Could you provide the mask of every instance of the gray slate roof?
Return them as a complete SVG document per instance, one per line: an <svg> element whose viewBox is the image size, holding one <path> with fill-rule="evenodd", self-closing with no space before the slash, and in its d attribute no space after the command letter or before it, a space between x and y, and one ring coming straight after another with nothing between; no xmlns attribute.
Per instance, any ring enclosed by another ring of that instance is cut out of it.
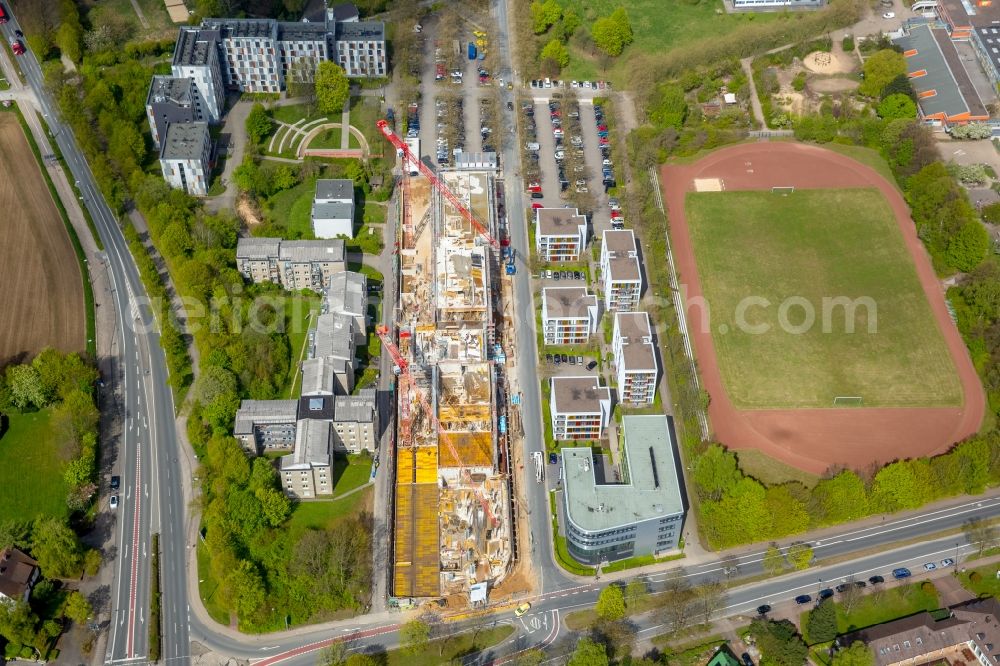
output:
<svg viewBox="0 0 1000 666"><path fill-rule="evenodd" d="M234 434L239 435L251 435L254 424L292 423L296 421L298 400L242 400L235 419Z"/></svg>
<svg viewBox="0 0 1000 666"><path fill-rule="evenodd" d="M279 258L299 263L312 262L343 262L345 258L345 245L343 239L329 239L327 240L315 240L281 241L279 249Z"/></svg>
<svg viewBox="0 0 1000 666"><path fill-rule="evenodd" d="M329 312L338 312L358 316L365 315L367 307L367 278L363 274L351 271L344 271L334 274L331 278L326 297Z"/></svg>
<svg viewBox="0 0 1000 666"><path fill-rule="evenodd" d="M357 395L335 396L334 421L341 422L370 423L374 422L374 418L376 406L376 389L361 389Z"/></svg>
<svg viewBox="0 0 1000 666"><path fill-rule="evenodd" d="M236 255L237 259L258 260L273 259L277 259L282 239L274 238L239 237L237 244Z"/></svg>
<svg viewBox="0 0 1000 666"><path fill-rule="evenodd" d="M353 349L351 344L354 334L354 318L346 314L336 313L321 314L317 319L315 342L315 356L329 356L337 359L353 361Z"/></svg>
<svg viewBox="0 0 1000 666"><path fill-rule="evenodd" d="M318 466L329 466L331 462L331 421L307 419L299 420L297 425L295 446L292 453L281 457L281 470L300 470Z"/></svg>
<svg viewBox="0 0 1000 666"><path fill-rule="evenodd" d="M316 192L314 200L324 200L328 199L348 201L354 202L354 184L352 180L348 179L319 179L316 183Z"/></svg>

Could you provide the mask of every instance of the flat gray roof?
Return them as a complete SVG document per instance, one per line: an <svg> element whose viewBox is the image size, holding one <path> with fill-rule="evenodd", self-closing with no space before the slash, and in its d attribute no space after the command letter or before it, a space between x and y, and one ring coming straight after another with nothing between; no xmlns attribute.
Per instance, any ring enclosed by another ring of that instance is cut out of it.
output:
<svg viewBox="0 0 1000 666"><path fill-rule="evenodd" d="M658 370L652 340L652 332L649 318L646 312L619 313L615 314L619 332L623 339L622 350L624 369L628 371L643 370Z"/></svg>
<svg viewBox="0 0 1000 666"><path fill-rule="evenodd" d="M315 22L303 22L277 22L277 31L278 39L282 41L310 41L325 40L328 33L327 27L325 23Z"/></svg>
<svg viewBox="0 0 1000 666"><path fill-rule="evenodd" d="M211 29L204 30L194 27L186 26L180 28L175 48L172 64L179 66L203 66L207 64L210 57L215 48L219 35L218 31Z"/></svg>
<svg viewBox="0 0 1000 666"><path fill-rule="evenodd" d="M573 377L552 377L551 404L557 413L568 414L575 414L579 413L594 414L601 412L601 402L610 400L610 391L608 387L600 386L598 376L577 376Z"/></svg>
<svg viewBox="0 0 1000 666"><path fill-rule="evenodd" d="M174 160L186 160L199 159L205 154L210 138L207 122L181 122L168 125L161 152L161 159Z"/></svg>
<svg viewBox="0 0 1000 666"><path fill-rule="evenodd" d="M239 237L237 244L236 255L237 259L257 260L274 259L278 258L281 239L277 238L253 237Z"/></svg>
<svg viewBox="0 0 1000 666"><path fill-rule="evenodd" d="M599 532L648 520L682 514L684 510L683 498L676 467L673 431L665 415L623 416L622 421L624 461L622 470L625 484L597 484L594 472L594 462L591 448L562 448L563 481L566 505L569 518L576 527L587 532Z"/></svg>
<svg viewBox="0 0 1000 666"><path fill-rule="evenodd" d="M343 239L329 239L325 240L315 240L281 241L279 249L279 258L295 262L341 262L345 260L345 245Z"/></svg>
<svg viewBox="0 0 1000 666"><path fill-rule="evenodd" d="M324 355L302 361L302 373L301 394L305 396L319 394L334 394L334 367Z"/></svg>
<svg viewBox="0 0 1000 666"><path fill-rule="evenodd" d="M936 29L925 23L910 26L908 33L894 41L903 49L910 82L918 96L918 104L924 117L939 117L944 114L943 120L965 114L974 117L987 117L988 113L978 95L946 30Z"/></svg>
<svg viewBox="0 0 1000 666"><path fill-rule="evenodd" d="M354 41L364 41L371 40L384 41L385 37L385 28L383 22L375 21L366 21L362 22L338 22L336 25L336 38L339 42L341 40Z"/></svg>
<svg viewBox="0 0 1000 666"><path fill-rule="evenodd" d="M292 453L281 457L281 470L300 470L315 467L330 466L331 462L330 448L331 444L331 422L324 420L304 419L297 422L295 446Z"/></svg>
<svg viewBox="0 0 1000 666"><path fill-rule="evenodd" d="M339 312L358 316L366 314L367 306L367 278L363 274L351 271L345 271L334 274L331 278L330 283L326 296L330 312Z"/></svg>
<svg viewBox="0 0 1000 666"><path fill-rule="evenodd" d="M354 184L352 180L348 179L320 179L316 181L316 189L315 200L329 199L354 201Z"/></svg>
<svg viewBox="0 0 1000 666"><path fill-rule="evenodd" d="M317 320L315 340L315 355L332 357L337 359L353 361L353 352L351 343L354 335L354 318L348 315L339 313L328 313L319 316Z"/></svg>
<svg viewBox="0 0 1000 666"><path fill-rule="evenodd" d="M298 400L242 400L239 409L236 414L234 430L234 434L251 434L254 424L294 423L297 417Z"/></svg>
<svg viewBox="0 0 1000 666"><path fill-rule="evenodd" d="M575 235L579 233L579 226L586 226L586 218L574 208L543 208L537 210L537 233L541 235Z"/></svg>
<svg viewBox="0 0 1000 666"><path fill-rule="evenodd" d="M312 208L311 216L313 220L320 220L343 219L350 220L353 225L354 209L354 204L341 202L323 203L314 202Z"/></svg>
<svg viewBox="0 0 1000 666"><path fill-rule="evenodd" d="M224 38L234 38L275 37L277 32L277 22L273 19L239 19L211 18L203 20L202 27L212 29L219 30Z"/></svg>
<svg viewBox="0 0 1000 666"><path fill-rule="evenodd" d="M623 230L606 230L603 235L603 242L608 252L618 255L626 255L631 252L637 251L633 230L629 229Z"/></svg>
<svg viewBox="0 0 1000 666"><path fill-rule="evenodd" d="M597 306L597 299L595 295L589 293L585 287L547 287L542 290L546 316L550 318L571 318L580 319L589 317L589 308Z"/></svg>
<svg viewBox="0 0 1000 666"><path fill-rule="evenodd" d="M334 422L374 423L376 405L376 389L361 389L357 395L335 396Z"/></svg>

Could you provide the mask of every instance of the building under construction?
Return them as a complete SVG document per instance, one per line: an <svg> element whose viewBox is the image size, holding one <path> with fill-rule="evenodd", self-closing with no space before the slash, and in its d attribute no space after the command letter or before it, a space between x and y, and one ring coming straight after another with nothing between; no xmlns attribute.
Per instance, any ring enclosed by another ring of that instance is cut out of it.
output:
<svg viewBox="0 0 1000 666"><path fill-rule="evenodd" d="M399 237L399 306L396 315L398 353L402 361L398 380L393 593L394 597L441 597L494 587L506 576L513 558L509 467L505 437L505 417L497 411L504 406L502 371L494 321L501 293L498 250L489 235L495 228L497 204L493 171L442 171L436 175L467 211L455 206L430 178L404 176L401 191L403 206ZM485 229L486 235L468 219L468 210Z"/></svg>

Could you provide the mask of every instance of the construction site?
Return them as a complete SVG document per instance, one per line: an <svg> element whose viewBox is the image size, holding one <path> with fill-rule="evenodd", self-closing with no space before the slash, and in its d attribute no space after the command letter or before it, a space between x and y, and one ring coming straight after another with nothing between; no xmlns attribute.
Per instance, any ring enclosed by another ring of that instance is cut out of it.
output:
<svg viewBox="0 0 1000 666"><path fill-rule="evenodd" d="M403 175L400 190L402 206L398 238L399 301L395 316L396 333L383 328L378 332L397 365L396 462L392 592L395 598L467 597L473 604L484 601L483 591L492 589L506 577L516 556L512 512L510 459L507 455L503 347L496 333L495 318L502 316L498 245L491 236L497 208L494 173L487 171L441 171L435 174L421 164L422 177ZM410 151L386 134L406 160Z"/></svg>

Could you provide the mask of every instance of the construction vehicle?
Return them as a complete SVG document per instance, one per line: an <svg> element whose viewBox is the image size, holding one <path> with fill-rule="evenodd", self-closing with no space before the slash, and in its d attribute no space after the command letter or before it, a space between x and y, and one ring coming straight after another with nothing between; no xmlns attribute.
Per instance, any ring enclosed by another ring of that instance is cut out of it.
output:
<svg viewBox="0 0 1000 666"><path fill-rule="evenodd" d="M462 204L443 181L439 179L429 167L420 160L418 156L414 155L404 141L400 139L391 128L386 120L378 120L377 126L383 135L398 151L402 151L404 160L409 160L409 164L415 164L419 170L462 216L482 238L495 248L500 248L498 241L491 236L485 226L475 218L471 211Z"/></svg>

